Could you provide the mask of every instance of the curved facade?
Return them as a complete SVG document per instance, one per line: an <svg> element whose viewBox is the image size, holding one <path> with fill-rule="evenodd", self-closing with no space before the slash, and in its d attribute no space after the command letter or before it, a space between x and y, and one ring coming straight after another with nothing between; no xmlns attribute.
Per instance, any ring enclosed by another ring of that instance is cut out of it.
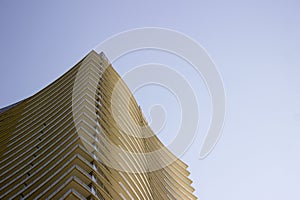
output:
<svg viewBox="0 0 300 200"><path fill-rule="evenodd" d="M193 194L194 190L191 186L191 181L188 177L187 165L178 159L170 152L164 146L155 135L147 124L139 107L126 85L110 64L104 55L92 51L64 75L44 89L33 96L9 107L0 110L0 199L157 199L197 199Z"/></svg>

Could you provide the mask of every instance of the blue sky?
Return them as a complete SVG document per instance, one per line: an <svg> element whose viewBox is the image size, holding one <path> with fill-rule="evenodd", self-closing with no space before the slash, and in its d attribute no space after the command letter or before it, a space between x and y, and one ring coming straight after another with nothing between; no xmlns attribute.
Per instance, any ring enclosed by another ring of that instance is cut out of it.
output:
<svg viewBox="0 0 300 200"><path fill-rule="evenodd" d="M115 63L115 68L122 74L141 61L157 61L169 64L189 78L198 95L200 114L199 134L191 147L182 158L188 164L196 195L203 200L240 200L257 199L272 200L300 198L299 186L300 170L299 154L300 150L300 90L299 86L300 64L299 58L300 48L300 5L299 1L279 0L269 1L265 0L243 1L187 1L183 2L165 1L62 1L29 1L1 0L0 5L0 23L1 27L0 48L1 68L0 79L0 108L30 96L46 86L64 73L99 43L112 35L128 29L153 26L173 29L181 32L193 38L205 48L218 67L223 79L227 97L227 112L223 135L213 152L205 160L199 160L199 151L209 119L209 97L202 80L194 76L192 71L176 58L160 53L147 52L131 54ZM142 89L135 94L145 113L152 103L166 104L167 113L172 116L179 112L171 109L177 106L173 98L162 89L155 86ZM171 117L167 129L158 136L166 143L175 135L168 133L176 124L177 117ZM149 101L142 100L151 96Z"/></svg>

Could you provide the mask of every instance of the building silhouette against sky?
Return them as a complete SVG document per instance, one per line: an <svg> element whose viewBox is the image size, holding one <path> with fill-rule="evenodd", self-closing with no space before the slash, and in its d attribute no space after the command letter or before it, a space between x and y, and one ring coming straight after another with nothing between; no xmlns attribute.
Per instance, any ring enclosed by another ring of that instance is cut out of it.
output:
<svg viewBox="0 0 300 200"><path fill-rule="evenodd" d="M119 199L197 199L193 194L192 182L188 177L187 165L178 159L170 152L164 146L154 134L148 125L138 105L124 82L111 65L103 53L99 54L92 51L64 75L36 94L15 104L0 110L0 199Z"/></svg>

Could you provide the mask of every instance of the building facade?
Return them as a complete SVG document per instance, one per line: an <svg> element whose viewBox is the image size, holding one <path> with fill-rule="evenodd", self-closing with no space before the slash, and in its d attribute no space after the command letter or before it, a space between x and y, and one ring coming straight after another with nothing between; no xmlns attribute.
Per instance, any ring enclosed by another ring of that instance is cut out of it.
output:
<svg viewBox="0 0 300 200"><path fill-rule="evenodd" d="M149 127L138 105L124 82L111 65L103 53L99 54L92 51L64 75L36 94L16 104L0 110L0 199L140 199L197 199L193 194L192 182L188 177L187 165L177 158L162 144Z"/></svg>

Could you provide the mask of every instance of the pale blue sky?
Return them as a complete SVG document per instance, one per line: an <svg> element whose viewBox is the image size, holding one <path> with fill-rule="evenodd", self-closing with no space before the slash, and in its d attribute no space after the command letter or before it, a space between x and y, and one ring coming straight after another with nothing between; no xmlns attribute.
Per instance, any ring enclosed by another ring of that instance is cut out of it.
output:
<svg viewBox="0 0 300 200"><path fill-rule="evenodd" d="M69 69L93 48L109 36L128 29L149 26L155 26L174 29L188 35L204 46L216 64L223 78L227 96L227 115L222 138L212 153L205 160L198 160L200 147L209 119L209 97L202 81L197 78L182 62L171 56L148 52L143 54L135 53L115 63L116 69L122 74L134 64L153 59L173 66L188 77L198 93L200 112L200 121L199 134L191 148L182 158L188 164L196 195L203 200L249 200L258 199L267 200L300 199L300 193L300 133L300 62L299 58L300 50L300 1L279 0L230 1L186 1L179 3L172 1L49 1L27 1L1 0L0 5L0 55L1 61L0 70L0 108L30 96L46 86ZM162 88L149 87L137 92L136 97L145 112L151 103L167 103L166 108L169 115L175 115L177 110L171 111L177 104ZM166 144L174 135L163 132L159 136ZM171 131L177 119L173 117L167 126ZM149 97L149 92L153 97L148 101L143 101ZM136 59L144 56L144 60Z"/></svg>

